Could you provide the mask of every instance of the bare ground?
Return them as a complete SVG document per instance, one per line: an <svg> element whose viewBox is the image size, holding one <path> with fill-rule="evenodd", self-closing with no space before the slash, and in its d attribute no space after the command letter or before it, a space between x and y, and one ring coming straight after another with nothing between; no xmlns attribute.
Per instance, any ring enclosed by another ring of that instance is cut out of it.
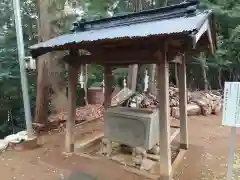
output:
<svg viewBox="0 0 240 180"><path fill-rule="evenodd" d="M92 160L75 155L69 156L62 154L64 142L64 132L53 132L52 134L46 135L41 138L41 142L43 146L31 151L18 152L8 151L1 154L0 161L1 179L8 180L16 179L19 180L55 180L68 179L72 172L83 172L95 177L99 180L120 180L124 179L129 180L145 180L146 178L132 174L124 170L117 164L113 162L105 160ZM217 116L209 116L207 117L199 116L189 118L189 140L190 146L182 162L177 169L174 175L174 180L221 180L226 179L225 176L227 168L226 164L227 160L229 140L230 129L226 127L221 127L221 117ZM86 124L75 129L78 138L81 138L91 132L101 131L103 121L97 121ZM240 152L236 151L236 156L234 164L234 180L237 180L240 175ZM237 149L240 149L240 139L237 139ZM237 135L240 136L240 131Z"/></svg>

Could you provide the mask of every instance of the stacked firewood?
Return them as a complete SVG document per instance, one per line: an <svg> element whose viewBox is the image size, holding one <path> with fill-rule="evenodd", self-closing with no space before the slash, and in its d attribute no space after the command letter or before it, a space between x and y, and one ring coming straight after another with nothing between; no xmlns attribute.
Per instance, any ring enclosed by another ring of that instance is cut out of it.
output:
<svg viewBox="0 0 240 180"><path fill-rule="evenodd" d="M174 87L170 87L169 90L169 103L170 107L174 107L179 106L179 89Z"/></svg>
<svg viewBox="0 0 240 180"><path fill-rule="evenodd" d="M75 120L78 121L82 121L94 119L101 118L103 115L104 109L102 105L89 105L81 107L80 107L76 109L76 116ZM66 121L68 117L68 112L62 112L60 113L55 116L50 118L55 118L59 120L60 121Z"/></svg>
<svg viewBox="0 0 240 180"><path fill-rule="evenodd" d="M89 106L80 107L76 109L75 123L78 124L85 121L90 121L95 119L99 119L103 117L104 109L102 105L87 105ZM46 124L33 123L33 127L36 133L48 131L49 130L58 128L62 126L68 118L68 113L66 112L61 112L61 113L53 115L51 115L48 119L48 123Z"/></svg>
<svg viewBox="0 0 240 180"><path fill-rule="evenodd" d="M218 95L210 91L208 92L196 92L192 93L193 95L191 99L191 101L201 107L201 113L204 115L214 114L218 114L221 110L223 101L222 95L220 94Z"/></svg>
<svg viewBox="0 0 240 180"><path fill-rule="evenodd" d="M188 90L187 95L187 111L188 115L194 115L203 114L201 115L217 114L220 112L222 105L222 96L221 92L210 92L212 91L204 92L199 92L201 91L193 92L189 92ZM135 93L129 98L128 98L124 104L124 106L130 107L145 108L156 108L158 104L158 103L162 101L155 96L155 95L147 93ZM175 118L179 118L180 114L179 107L179 92L178 88L172 87L170 87L169 92L169 103L171 115Z"/></svg>

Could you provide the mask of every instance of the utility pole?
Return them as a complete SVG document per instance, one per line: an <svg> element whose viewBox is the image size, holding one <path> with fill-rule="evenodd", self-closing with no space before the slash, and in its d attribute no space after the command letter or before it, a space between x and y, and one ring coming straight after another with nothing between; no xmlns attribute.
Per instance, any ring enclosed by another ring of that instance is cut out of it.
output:
<svg viewBox="0 0 240 180"><path fill-rule="evenodd" d="M21 81L23 97L24 107L25 116L26 126L28 138L32 138L33 136L33 132L31 116L29 96L28 93L28 85L26 73L25 68L25 63L24 43L23 38L22 27L20 11L20 4L19 0L13 0L13 5L15 21L16 32L17 40L18 53L20 68Z"/></svg>

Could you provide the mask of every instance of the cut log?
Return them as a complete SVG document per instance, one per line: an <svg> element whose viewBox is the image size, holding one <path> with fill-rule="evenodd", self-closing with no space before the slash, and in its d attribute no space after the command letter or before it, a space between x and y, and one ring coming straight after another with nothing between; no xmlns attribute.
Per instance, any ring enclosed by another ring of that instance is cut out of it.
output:
<svg viewBox="0 0 240 180"><path fill-rule="evenodd" d="M179 119L180 115L180 111L179 107L172 107L171 110L171 116L177 119Z"/></svg>
<svg viewBox="0 0 240 180"><path fill-rule="evenodd" d="M193 102L200 106L201 108L202 114L205 116L210 115L212 112L212 104L211 100L210 100L203 96L202 96L199 98L193 99L192 102Z"/></svg>
<svg viewBox="0 0 240 180"><path fill-rule="evenodd" d="M198 105L194 103L190 103L192 104L187 104L187 115L190 116L197 115L201 114L202 110L201 112L201 107ZM171 110L171 116L177 119L179 119L180 115L180 111L179 107L172 107Z"/></svg>
<svg viewBox="0 0 240 180"><path fill-rule="evenodd" d="M190 103L192 104L187 104L187 114L188 116L197 115L201 114L201 107L198 105L194 103Z"/></svg>

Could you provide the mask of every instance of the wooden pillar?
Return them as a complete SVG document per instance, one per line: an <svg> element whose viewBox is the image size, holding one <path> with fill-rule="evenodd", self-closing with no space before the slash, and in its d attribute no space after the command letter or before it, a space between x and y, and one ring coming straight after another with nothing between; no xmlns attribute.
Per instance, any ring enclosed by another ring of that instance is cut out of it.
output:
<svg viewBox="0 0 240 180"><path fill-rule="evenodd" d="M70 153L74 151L74 130L76 111L76 92L78 76L78 72L77 68L75 68L69 65L68 68L68 118L66 124L66 128L65 147L65 151L68 153Z"/></svg>
<svg viewBox="0 0 240 180"><path fill-rule="evenodd" d="M105 111L109 106L110 108L111 103L112 87L112 74L111 67L106 65L104 67L104 82L105 86L104 93L104 105Z"/></svg>
<svg viewBox="0 0 240 180"><path fill-rule="evenodd" d="M160 151L160 179L163 180L171 180L172 178L172 173L171 156L171 152L170 131L170 122L169 101L169 66L167 60L166 54L166 50L164 50L162 54L159 58L157 66L157 80L158 96L160 101L159 106L159 131L160 139L159 137Z"/></svg>
<svg viewBox="0 0 240 180"><path fill-rule="evenodd" d="M179 66L179 97L180 115L180 147L183 149L187 149L188 147L188 134L187 117L187 96L186 79L186 60L185 62L186 55L182 56L182 62Z"/></svg>

